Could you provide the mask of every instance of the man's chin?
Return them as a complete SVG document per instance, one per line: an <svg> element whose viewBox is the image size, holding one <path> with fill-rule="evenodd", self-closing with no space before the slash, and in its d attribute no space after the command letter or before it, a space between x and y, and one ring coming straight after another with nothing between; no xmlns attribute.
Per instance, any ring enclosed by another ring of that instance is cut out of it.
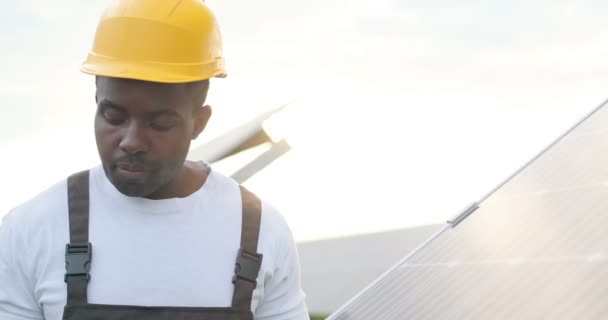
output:
<svg viewBox="0 0 608 320"><path fill-rule="evenodd" d="M143 197L149 194L143 184L125 183L114 183L115 188L121 193L127 196L132 197Z"/></svg>
<svg viewBox="0 0 608 320"><path fill-rule="evenodd" d="M140 189L129 188L125 188L117 187L117 190L124 195L130 197L144 197L149 193L147 193Z"/></svg>
<svg viewBox="0 0 608 320"><path fill-rule="evenodd" d="M123 194L130 197L143 197L153 192L153 190L150 190L149 185L146 180L141 177L135 178L128 178L118 175L119 176L114 175L111 180L111 182L118 191Z"/></svg>

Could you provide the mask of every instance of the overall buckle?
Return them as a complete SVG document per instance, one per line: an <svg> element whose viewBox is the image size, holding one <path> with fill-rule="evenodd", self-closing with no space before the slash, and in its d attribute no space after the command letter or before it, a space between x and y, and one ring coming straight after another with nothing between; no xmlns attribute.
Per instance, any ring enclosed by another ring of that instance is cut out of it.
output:
<svg viewBox="0 0 608 320"><path fill-rule="evenodd" d="M231 282L235 283L237 279L242 279L251 282L256 283L256 280L261 267L263 255L257 253L253 253L246 251L242 248L239 248L235 265L235 273Z"/></svg>
<svg viewBox="0 0 608 320"><path fill-rule="evenodd" d="M90 269L92 257L92 246L90 242L88 243L76 243L66 244L65 263L66 272L63 280L67 283L68 277L86 277L87 283L90 279Z"/></svg>

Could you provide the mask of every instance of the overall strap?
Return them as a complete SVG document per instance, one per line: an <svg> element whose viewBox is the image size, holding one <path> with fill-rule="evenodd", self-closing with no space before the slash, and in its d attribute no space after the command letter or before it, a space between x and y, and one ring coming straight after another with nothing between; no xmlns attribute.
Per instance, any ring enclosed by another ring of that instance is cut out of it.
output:
<svg viewBox="0 0 608 320"><path fill-rule="evenodd" d="M82 304L87 304L87 285L90 278L89 274L92 254L92 249L89 239L89 170L71 175L67 180L68 190L68 198L69 220L70 242L66 246L65 260L66 266L66 272L64 279L67 285L67 305Z"/></svg>
<svg viewBox="0 0 608 320"><path fill-rule="evenodd" d="M237 255L235 270L235 274L233 278L234 288L234 293L232 302L232 306L244 310L251 310L251 305L253 292L257 284L256 280L261 267L263 255L257 253L258 242L261 218L261 202L259 198L245 188L241 186L240 189L242 201L242 218L241 239L240 248Z"/></svg>

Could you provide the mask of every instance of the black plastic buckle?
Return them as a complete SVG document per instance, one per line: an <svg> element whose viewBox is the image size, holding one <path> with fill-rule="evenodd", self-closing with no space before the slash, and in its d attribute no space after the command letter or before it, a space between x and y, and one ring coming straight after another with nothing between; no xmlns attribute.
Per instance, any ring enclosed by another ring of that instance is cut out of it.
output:
<svg viewBox="0 0 608 320"><path fill-rule="evenodd" d="M92 247L91 243L74 243L70 244L66 244L65 263L66 273L63 280L67 283L68 277L73 276L85 276L87 283L90 279L90 269L92 257Z"/></svg>
<svg viewBox="0 0 608 320"><path fill-rule="evenodd" d="M233 277L232 282L235 283L237 279L241 279L255 283L261 267L263 256L262 254L246 252L243 248L239 248L236 261L235 268L235 274Z"/></svg>

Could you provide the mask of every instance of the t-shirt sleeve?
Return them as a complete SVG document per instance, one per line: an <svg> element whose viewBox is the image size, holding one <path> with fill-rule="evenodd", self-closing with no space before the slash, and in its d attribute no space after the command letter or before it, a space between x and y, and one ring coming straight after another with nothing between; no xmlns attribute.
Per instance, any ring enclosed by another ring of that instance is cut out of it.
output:
<svg viewBox="0 0 608 320"><path fill-rule="evenodd" d="M9 213L5 217L0 225L0 319L7 320L29 320L34 319L38 320L43 319L42 311L35 298L34 293L34 279L32 274L28 275L28 271L23 262L19 258L18 252L27 252L27 247L23 232L18 232L17 227L17 222L13 214Z"/></svg>
<svg viewBox="0 0 608 320"><path fill-rule="evenodd" d="M265 285L264 292L264 296L260 304L256 309L254 316L254 320L310 320L305 302L305 295L301 288L299 263L297 251L293 237L286 224L279 239L280 243L277 252L277 262L275 266L275 271L271 279Z"/></svg>

